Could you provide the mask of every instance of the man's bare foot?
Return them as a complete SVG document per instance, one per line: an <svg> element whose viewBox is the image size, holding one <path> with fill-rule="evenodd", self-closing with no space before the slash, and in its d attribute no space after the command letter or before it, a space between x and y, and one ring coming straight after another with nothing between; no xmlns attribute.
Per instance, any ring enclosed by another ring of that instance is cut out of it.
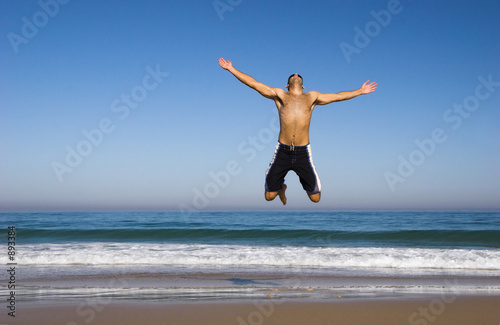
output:
<svg viewBox="0 0 500 325"><path fill-rule="evenodd" d="M284 183L282 188L278 193L280 199L284 206L285 204L286 206L287 199L285 195L285 190L286 192L287 187Z"/></svg>
<svg viewBox="0 0 500 325"><path fill-rule="evenodd" d="M321 194L320 192L318 193L313 194L307 193L309 197L312 202L317 203L320 201Z"/></svg>

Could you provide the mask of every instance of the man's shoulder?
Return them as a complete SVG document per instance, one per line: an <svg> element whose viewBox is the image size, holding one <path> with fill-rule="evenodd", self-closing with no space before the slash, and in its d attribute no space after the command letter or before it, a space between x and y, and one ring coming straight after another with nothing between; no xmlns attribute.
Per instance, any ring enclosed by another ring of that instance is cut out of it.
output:
<svg viewBox="0 0 500 325"><path fill-rule="evenodd" d="M313 91L309 91L306 93L305 94L310 97L314 99L315 100L319 97L320 93L320 92L312 90Z"/></svg>
<svg viewBox="0 0 500 325"><path fill-rule="evenodd" d="M282 98L286 95L286 91L283 90L283 89L275 87L272 87L272 88L277 95L278 97Z"/></svg>

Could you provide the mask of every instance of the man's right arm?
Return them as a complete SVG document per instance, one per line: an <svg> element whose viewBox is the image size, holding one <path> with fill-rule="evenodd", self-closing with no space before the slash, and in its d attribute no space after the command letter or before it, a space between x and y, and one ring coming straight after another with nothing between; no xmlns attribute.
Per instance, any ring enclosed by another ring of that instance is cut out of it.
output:
<svg viewBox="0 0 500 325"><path fill-rule="evenodd" d="M264 84L257 81L252 77L234 68L231 61L227 61L223 58L219 58L219 63L222 68L230 72L239 80L246 85L260 93L264 97L275 100L279 99L278 91L282 89L270 87Z"/></svg>

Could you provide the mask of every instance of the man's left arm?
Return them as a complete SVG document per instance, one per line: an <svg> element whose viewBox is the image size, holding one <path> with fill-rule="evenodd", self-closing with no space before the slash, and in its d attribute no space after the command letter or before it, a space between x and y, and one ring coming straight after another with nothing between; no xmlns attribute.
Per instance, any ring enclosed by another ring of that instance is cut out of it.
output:
<svg viewBox="0 0 500 325"><path fill-rule="evenodd" d="M359 89L351 91L345 91L337 93L321 93L317 92L318 96L314 104L320 105L324 105L329 104L333 102L348 100L361 95L368 94L375 91L377 88L377 83L375 82L370 83L367 80Z"/></svg>

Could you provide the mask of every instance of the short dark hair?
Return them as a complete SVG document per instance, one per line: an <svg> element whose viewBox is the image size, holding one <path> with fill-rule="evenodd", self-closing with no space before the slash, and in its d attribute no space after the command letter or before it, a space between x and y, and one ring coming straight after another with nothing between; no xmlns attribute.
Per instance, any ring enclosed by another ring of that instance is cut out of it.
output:
<svg viewBox="0 0 500 325"><path fill-rule="evenodd" d="M289 82L290 78L294 76L296 74L291 74L293 75L290 75L287 81L287 84L289 84ZM301 75L297 74L299 78L300 77L302 80L303 83L303 79Z"/></svg>

